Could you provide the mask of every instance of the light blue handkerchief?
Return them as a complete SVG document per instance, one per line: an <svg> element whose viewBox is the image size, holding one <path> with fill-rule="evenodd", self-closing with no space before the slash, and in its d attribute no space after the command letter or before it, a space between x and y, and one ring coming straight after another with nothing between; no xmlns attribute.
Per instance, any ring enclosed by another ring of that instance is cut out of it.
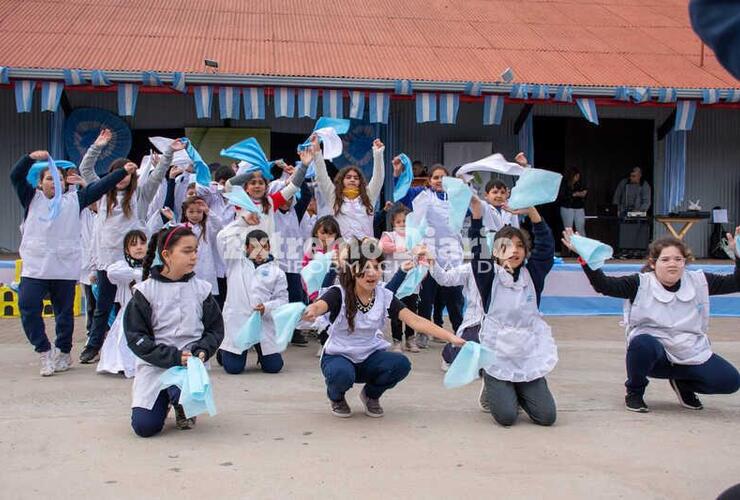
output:
<svg viewBox="0 0 740 500"><path fill-rule="evenodd" d="M234 144L226 149L221 150L220 155L227 157L245 161L249 166L247 172L254 170L260 170L264 178L268 181L274 180L271 172L272 162L268 161L266 155L256 138L252 137Z"/></svg>
<svg viewBox="0 0 740 500"><path fill-rule="evenodd" d="M186 145L185 151L193 163L196 174L196 183L201 186L209 186L212 180L210 170L207 164L203 160L199 153L188 138L183 137L179 140Z"/></svg>
<svg viewBox="0 0 740 500"><path fill-rule="evenodd" d="M293 332L298 324L305 309L306 305L300 302L284 304L277 308L272 312L272 316L275 328L276 343L280 352L284 351L287 347L292 338Z"/></svg>
<svg viewBox="0 0 740 500"><path fill-rule="evenodd" d="M571 236L571 242L576 252L588 265L591 269L596 270L601 268L607 260L613 258L613 251L612 247L596 240L576 235Z"/></svg>
<svg viewBox="0 0 740 500"><path fill-rule="evenodd" d="M537 206L555 201L559 191L562 175L558 173L540 169L528 168L522 172L516 185L512 190L508 204L511 209L515 210Z"/></svg>
<svg viewBox="0 0 740 500"><path fill-rule="evenodd" d="M399 287L396 293L396 297L400 299L414 294L428 272L428 265L418 265L408 272L404 280Z"/></svg>
<svg viewBox="0 0 740 500"><path fill-rule="evenodd" d="M470 383L478 378L480 369L484 368L493 364L494 358L494 353L488 349L473 341L468 341L462 348L444 376L444 386L449 389L454 388L461 387Z"/></svg>
<svg viewBox="0 0 740 500"><path fill-rule="evenodd" d="M213 416L217 414L212 389L208 373L202 361L194 355L188 359L187 368L180 366L170 368L160 376L161 391L171 386L177 386L181 391L179 402L183 407L186 417L190 418L206 412Z"/></svg>
<svg viewBox="0 0 740 500"><path fill-rule="evenodd" d="M460 179L447 176L443 178L443 187L448 197L449 207L448 225L453 232L457 233L461 231L465 217L469 207L472 194L469 187Z"/></svg>
<svg viewBox="0 0 740 500"><path fill-rule="evenodd" d="M334 251L331 251L326 253L316 253L311 261L301 270L300 274L306 286L307 292L310 295L318 291L321 287L323 282L331 267Z"/></svg>
<svg viewBox="0 0 740 500"><path fill-rule="evenodd" d="M259 311L254 311L246 322L242 326L237 335L234 343L242 352L261 342L262 320L262 316Z"/></svg>

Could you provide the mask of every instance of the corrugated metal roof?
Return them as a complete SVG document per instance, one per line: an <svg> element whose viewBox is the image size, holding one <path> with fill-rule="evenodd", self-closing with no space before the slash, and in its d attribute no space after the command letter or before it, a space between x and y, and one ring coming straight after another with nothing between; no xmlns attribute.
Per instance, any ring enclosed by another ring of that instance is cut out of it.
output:
<svg viewBox="0 0 740 500"><path fill-rule="evenodd" d="M680 87L738 87L738 82L719 66L708 48L703 68L699 66L700 41L690 28L687 0L488 0L74 0L61 2L48 0L0 0L0 65L21 68L76 68L130 71L204 72L203 58L217 59L220 73L240 75L291 76L493 82L508 65L514 69L519 82L584 85L634 85Z"/></svg>

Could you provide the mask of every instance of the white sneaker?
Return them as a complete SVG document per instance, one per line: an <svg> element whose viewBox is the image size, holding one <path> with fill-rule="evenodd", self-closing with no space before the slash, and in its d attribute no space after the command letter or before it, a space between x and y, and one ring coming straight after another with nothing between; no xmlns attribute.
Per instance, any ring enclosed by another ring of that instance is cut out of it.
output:
<svg viewBox="0 0 740 500"><path fill-rule="evenodd" d="M40 353L40 375L43 377L53 376L55 370L54 367L53 350L51 349L45 352Z"/></svg>
<svg viewBox="0 0 740 500"><path fill-rule="evenodd" d="M421 349L427 349L429 344L429 336L428 336L424 334L417 334L415 335L416 339L416 345Z"/></svg>
<svg viewBox="0 0 740 500"><path fill-rule="evenodd" d="M399 340L393 340L391 345L390 352L401 352L402 350L402 342Z"/></svg>
<svg viewBox="0 0 740 500"><path fill-rule="evenodd" d="M443 358L441 361L441 369L443 372L447 372L450 366L450 363L447 363Z"/></svg>
<svg viewBox="0 0 740 500"><path fill-rule="evenodd" d="M71 353L64 353L55 347L52 349L53 353L54 372L63 372L69 370L72 364L71 357Z"/></svg>

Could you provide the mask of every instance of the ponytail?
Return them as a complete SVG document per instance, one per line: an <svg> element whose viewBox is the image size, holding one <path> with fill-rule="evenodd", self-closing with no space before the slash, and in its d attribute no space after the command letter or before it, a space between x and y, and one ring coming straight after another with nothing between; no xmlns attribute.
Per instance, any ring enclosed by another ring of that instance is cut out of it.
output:
<svg viewBox="0 0 740 500"><path fill-rule="evenodd" d="M165 230L163 229L157 233L153 234L148 243L147 252L143 260L142 265L142 280L148 279L152 265L154 261L157 250L159 239L160 241L160 236Z"/></svg>

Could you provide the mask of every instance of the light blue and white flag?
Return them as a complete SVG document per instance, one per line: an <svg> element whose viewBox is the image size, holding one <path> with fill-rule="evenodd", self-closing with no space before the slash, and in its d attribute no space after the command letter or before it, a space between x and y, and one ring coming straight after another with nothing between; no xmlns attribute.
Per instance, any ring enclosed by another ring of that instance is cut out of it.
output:
<svg viewBox="0 0 740 500"><path fill-rule="evenodd" d="M315 119L317 114L318 100L318 89L299 89L297 93L297 118L308 117Z"/></svg>
<svg viewBox="0 0 740 500"><path fill-rule="evenodd" d="M282 117L293 118L295 113L295 89L283 87L274 88L274 113L275 117Z"/></svg>
<svg viewBox="0 0 740 500"><path fill-rule="evenodd" d="M517 99L527 99L529 92L529 88L527 84L514 84L510 92L510 97Z"/></svg>
<svg viewBox="0 0 740 500"><path fill-rule="evenodd" d="M32 109L33 95L35 88L36 82L28 80L18 80L14 82L16 108L18 113L31 112Z"/></svg>
<svg viewBox="0 0 740 500"><path fill-rule="evenodd" d="M634 103L644 103L650 99L650 93L649 88L645 87L631 87L630 90L630 97Z"/></svg>
<svg viewBox="0 0 740 500"><path fill-rule="evenodd" d="M186 80L185 73L181 72L174 72L173 77L172 88L182 93L186 93L187 91Z"/></svg>
<svg viewBox="0 0 740 500"><path fill-rule="evenodd" d="M162 81L160 77L157 72L151 71L143 71L142 74L142 81L143 85L148 86L162 86Z"/></svg>
<svg viewBox="0 0 740 500"><path fill-rule="evenodd" d="M92 86L110 86L111 83L106 74L101 70L93 70L91 76Z"/></svg>
<svg viewBox="0 0 740 500"><path fill-rule="evenodd" d="M349 118L355 119L362 120L364 116L365 104L365 91L350 91L350 105Z"/></svg>
<svg viewBox="0 0 740 500"><path fill-rule="evenodd" d="M324 90L322 93L322 103L323 111L322 116L333 118L343 118L343 90Z"/></svg>
<svg viewBox="0 0 740 500"><path fill-rule="evenodd" d="M719 102L720 98L720 93L719 89L703 89L702 92L703 97L702 104L713 104Z"/></svg>
<svg viewBox="0 0 740 500"><path fill-rule="evenodd" d="M409 80L397 80L395 84L395 93L401 95L411 95L413 92L413 83Z"/></svg>
<svg viewBox="0 0 740 500"><path fill-rule="evenodd" d="M550 88L546 85L534 85L531 89L533 99L546 100L550 98Z"/></svg>
<svg viewBox="0 0 740 500"><path fill-rule="evenodd" d="M674 129L678 131L689 131L692 129L696 111L696 101L682 100L678 100L676 107L676 115Z"/></svg>
<svg viewBox="0 0 740 500"><path fill-rule="evenodd" d="M488 95L490 96L485 96L483 114L483 125L501 125L504 107L504 96L496 96Z"/></svg>
<svg viewBox="0 0 740 500"><path fill-rule="evenodd" d="M239 119L240 115L240 100L241 92L238 87L224 86L219 88L219 111L221 119Z"/></svg>
<svg viewBox="0 0 740 500"><path fill-rule="evenodd" d="M573 98L572 97L573 90L571 86L559 86L556 90L554 96L554 100L560 102L572 102Z"/></svg>
<svg viewBox="0 0 740 500"><path fill-rule="evenodd" d="M0 66L0 84L9 84L9 68L4 66Z"/></svg>
<svg viewBox="0 0 740 500"><path fill-rule="evenodd" d="M675 88L660 88L657 95L658 97L658 101L662 103L671 103L677 101L677 92Z"/></svg>
<svg viewBox="0 0 740 500"><path fill-rule="evenodd" d="M390 95L382 92L370 93L369 104L369 119L370 123L381 123L386 124L388 121L390 101Z"/></svg>
<svg viewBox="0 0 740 500"><path fill-rule="evenodd" d="M139 88L139 84L127 83L119 83L117 87L117 94L118 114L121 116L134 116L136 107Z"/></svg>
<svg viewBox="0 0 740 500"><path fill-rule="evenodd" d="M433 93L417 93L415 97L416 105L416 119L417 123L423 123L435 121L437 120L437 95Z"/></svg>
<svg viewBox="0 0 740 500"><path fill-rule="evenodd" d="M587 98L578 98L576 101L579 108L584 117L590 122L596 125L599 125L599 123L596 105L593 99Z"/></svg>
<svg viewBox="0 0 740 500"><path fill-rule="evenodd" d="M482 83L478 82L467 82L465 88L465 94L473 96L480 96L482 93Z"/></svg>
<svg viewBox="0 0 740 500"><path fill-rule="evenodd" d="M627 102L630 98L630 92L628 87L624 86L620 86L615 88L614 99L617 100Z"/></svg>
<svg viewBox="0 0 740 500"><path fill-rule="evenodd" d="M264 89L260 87L243 88L244 118L248 120L265 120L265 98Z"/></svg>
<svg viewBox="0 0 740 500"><path fill-rule="evenodd" d="M63 72L66 86L70 86L83 85L87 83L85 78L84 78L81 70L73 69L64 69Z"/></svg>
<svg viewBox="0 0 740 500"><path fill-rule="evenodd" d="M443 124L455 124L459 108L459 94L453 94L441 94L439 97L439 122Z"/></svg>
<svg viewBox="0 0 740 500"><path fill-rule="evenodd" d="M41 95L41 111L49 111L56 112L58 109L63 89L64 89L64 83L53 81L42 82Z"/></svg>
<svg viewBox="0 0 740 500"><path fill-rule="evenodd" d="M725 100L728 102L740 102L740 89L728 89L725 94Z"/></svg>
<svg viewBox="0 0 740 500"><path fill-rule="evenodd" d="M197 86L193 87L193 92L196 110L196 117L200 119L205 118L211 118L212 104L213 90L211 86L202 85L204 86Z"/></svg>

